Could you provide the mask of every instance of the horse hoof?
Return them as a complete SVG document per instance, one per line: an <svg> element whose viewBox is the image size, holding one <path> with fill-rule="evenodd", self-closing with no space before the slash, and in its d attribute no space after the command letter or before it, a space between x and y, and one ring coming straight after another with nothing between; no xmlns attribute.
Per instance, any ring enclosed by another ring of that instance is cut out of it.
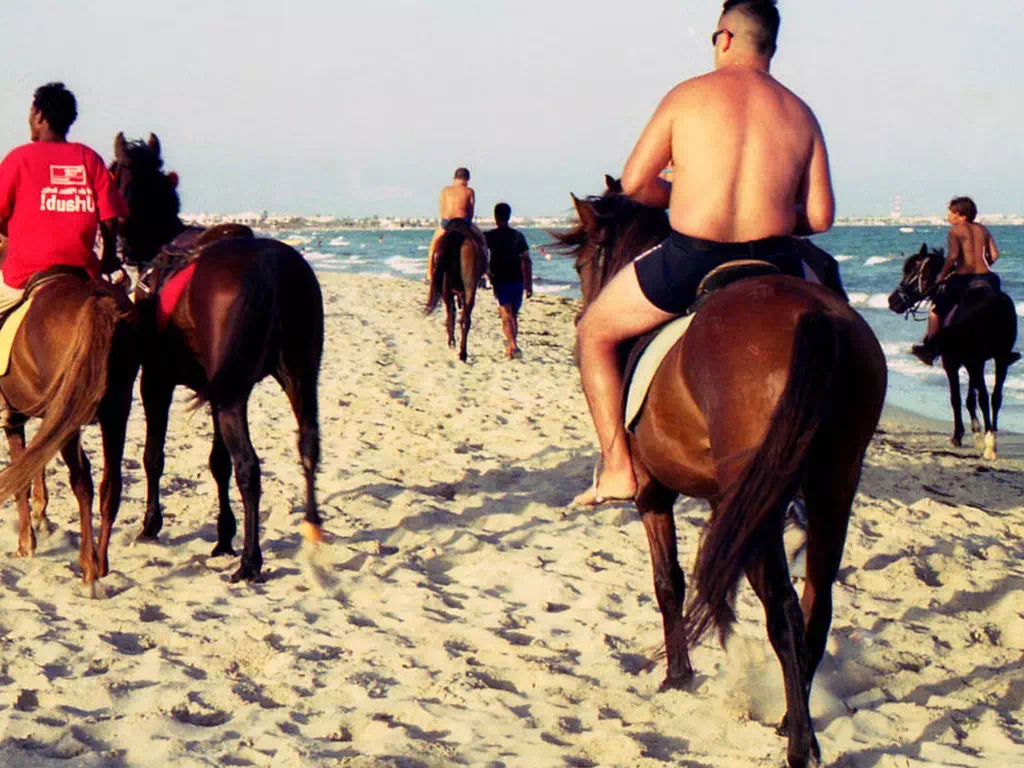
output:
<svg viewBox="0 0 1024 768"><path fill-rule="evenodd" d="M236 552L230 544L224 544L218 543L212 551L210 557L231 556L236 556Z"/></svg>
<svg viewBox="0 0 1024 768"><path fill-rule="evenodd" d="M229 582L234 584L242 581L246 581L252 583L264 583L264 578L260 569L253 569L243 565L234 573L229 577Z"/></svg>
<svg viewBox="0 0 1024 768"><path fill-rule="evenodd" d="M688 690L693 679L693 673L673 678L667 677L663 680L658 689L658 693L666 692L672 690Z"/></svg>
<svg viewBox="0 0 1024 768"><path fill-rule="evenodd" d="M320 544L323 540L323 531L321 527L309 522L304 522L301 527L301 531L303 539L311 544Z"/></svg>
<svg viewBox="0 0 1024 768"><path fill-rule="evenodd" d="M154 534L150 534L143 531L138 534L136 538L136 542L158 544L159 540L158 535Z"/></svg>
<svg viewBox="0 0 1024 768"><path fill-rule="evenodd" d="M464 353L460 353L459 356L459 360L464 363L466 363L468 359L468 354Z"/></svg>
<svg viewBox="0 0 1024 768"><path fill-rule="evenodd" d="M950 442L951 446L958 448L962 447L962 441L960 437L954 436L950 438Z"/></svg>

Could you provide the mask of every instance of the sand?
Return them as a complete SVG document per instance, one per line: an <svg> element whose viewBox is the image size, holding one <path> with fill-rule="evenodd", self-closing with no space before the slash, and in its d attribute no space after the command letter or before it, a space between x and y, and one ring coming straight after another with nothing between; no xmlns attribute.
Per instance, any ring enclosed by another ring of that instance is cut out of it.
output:
<svg viewBox="0 0 1024 768"><path fill-rule="evenodd" d="M77 516L62 463L50 467L51 517L59 525L32 560L0 559L0 766L593 766L779 766L786 744L773 728L783 711L780 672L765 635L761 606L745 584L737 597L740 637L727 655L711 637L693 654L699 675L690 691L656 692L665 670L646 663L662 639L645 538L634 509L627 505L585 513L565 506L588 482L596 450L571 353L575 303L542 295L526 303L521 322L522 361L506 361L493 301L485 294L474 315L469 364L460 364L445 346L442 316L420 317L425 287L405 280L324 275L328 338L321 384L323 460L317 484L328 538L311 565L299 534L302 492L293 419L277 386L264 382L250 403L251 427L263 470L265 584L228 584L237 560L208 557L215 538L216 490L206 465L212 435L207 414L188 412L186 393L179 390L172 413L164 481L165 527L159 545L134 543L144 509L143 414L138 401L132 412L126 458L126 487L102 600L84 597L77 566ZM812 709L825 763L837 766L984 766L1024 764L1024 479L1020 443L1004 437L1000 461L984 464L975 450L947 448L945 427L889 414L869 452L835 596L835 616L825 659L814 684ZM677 508L682 564L689 571L706 509L702 501L683 500ZM16 548L16 510L5 504L0 552ZM85 446L98 466L98 429L89 427Z"/></svg>

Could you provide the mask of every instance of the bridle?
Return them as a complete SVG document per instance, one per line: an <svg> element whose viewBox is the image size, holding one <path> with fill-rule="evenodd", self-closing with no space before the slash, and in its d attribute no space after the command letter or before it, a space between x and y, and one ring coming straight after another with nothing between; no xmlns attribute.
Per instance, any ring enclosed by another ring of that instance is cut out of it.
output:
<svg viewBox="0 0 1024 768"><path fill-rule="evenodd" d="M917 321L921 321L927 318L927 313L920 308L925 302L930 301L940 285L937 281L928 291L924 287L924 270L929 261L929 257L925 255L920 261L914 274L900 283L895 292L902 300L907 308L903 313L905 318L911 316Z"/></svg>

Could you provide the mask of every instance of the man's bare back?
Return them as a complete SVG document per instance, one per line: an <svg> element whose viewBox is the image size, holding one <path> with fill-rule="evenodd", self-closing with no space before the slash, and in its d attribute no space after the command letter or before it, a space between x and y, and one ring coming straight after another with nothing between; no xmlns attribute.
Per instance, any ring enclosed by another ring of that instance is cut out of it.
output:
<svg viewBox="0 0 1024 768"><path fill-rule="evenodd" d="M470 223L474 215L475 201L475 192L465 182L456 182L443 188L440 197L440 215L442 219L452 219L461 218Z"/></svg>
<svg viewBox="0 0 1024 768"><path fill-rule="evenodd" d="M998 257L998 251L990 232L985 226L974 222L956 223L951 227L948 238L949 257L956 262L954 274L962 275L983 274L990 272L990 266Z"/></svg>
<svg viewBox="0 0 1024 768"><path fill-rule="evenodd" d="M810 109L797 97L768 74L752 69L721 69L682 84L667 97L672 114L672 156L675 170L669 209L671 225L679 232L720 242L745 242L772 236L793 234L798 222L796 205L818 148L824 152L820 129Z"/></svg>

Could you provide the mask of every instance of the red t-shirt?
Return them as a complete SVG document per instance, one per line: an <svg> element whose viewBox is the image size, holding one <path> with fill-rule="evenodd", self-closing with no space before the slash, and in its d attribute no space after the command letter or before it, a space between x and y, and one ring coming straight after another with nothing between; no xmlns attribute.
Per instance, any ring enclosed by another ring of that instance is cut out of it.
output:
<svg viewBox="0 0 1024 768"><path fill-rule="evenodd" d="M22 288L33 273L58 265L85 267L94 277L100 274L100 262L93 250L99 222L127 215L127 207L101 157L91 149L79 143L33 142L13 149L0 164L0 220L8 220L8 245L3 267L3 280L9 287Z"/></svg>

